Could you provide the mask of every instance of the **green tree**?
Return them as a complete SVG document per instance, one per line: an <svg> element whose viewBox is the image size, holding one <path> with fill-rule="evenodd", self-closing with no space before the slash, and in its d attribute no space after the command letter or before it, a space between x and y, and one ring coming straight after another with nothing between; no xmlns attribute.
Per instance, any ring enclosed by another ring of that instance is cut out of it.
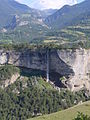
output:
<svg viewBox="0 0 90 120"><path fill-rule="evenodd" d="M84 114L79 112L76 118L72 120L90 120L90 117Z"/></svg>

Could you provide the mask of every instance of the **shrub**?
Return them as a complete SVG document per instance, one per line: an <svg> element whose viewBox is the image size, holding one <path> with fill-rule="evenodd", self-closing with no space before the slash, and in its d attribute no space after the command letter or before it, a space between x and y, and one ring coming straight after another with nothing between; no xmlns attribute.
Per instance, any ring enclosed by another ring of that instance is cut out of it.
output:
<svg viewBox="0 0 90 120"><path fill-rule="evenodd" d="M5 66L1 66L0 69L0 80L3 80L10 79L12 75L18 72L19 72L19 68L16 67L12 65L3 65Z"/></svg>
<svg viewBox="0 0 90 120"><path fill-rule="evenodd" d="M77 116L74 120L90 120L90 117L84 114L79 112Z"/></svg>

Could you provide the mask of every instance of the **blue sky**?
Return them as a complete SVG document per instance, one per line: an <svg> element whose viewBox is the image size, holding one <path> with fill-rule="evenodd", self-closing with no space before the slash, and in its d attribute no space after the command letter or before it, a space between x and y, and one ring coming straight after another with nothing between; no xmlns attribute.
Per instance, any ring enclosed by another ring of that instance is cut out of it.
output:
<svg viewBox="0 0 90 120"><path fill-rule="evenodd" d="M69 5L77 4L78 3L83 1L85 0L15 0L21 3L23 3L33 8L40 9L45 9L54 8L52 9L60 8L64 5L68 4Z"/></svg>

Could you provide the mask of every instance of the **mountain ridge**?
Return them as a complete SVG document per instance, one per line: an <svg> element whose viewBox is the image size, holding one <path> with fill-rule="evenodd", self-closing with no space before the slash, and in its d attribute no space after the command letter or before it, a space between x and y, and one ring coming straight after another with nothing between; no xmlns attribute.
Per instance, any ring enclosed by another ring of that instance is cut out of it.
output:
<svg viewBox="0 0 90 120"><path fill-rule="evenodd" d="M24 43L36 43L40 44L49 43L59 44L71 42L84 41L90 40L89 30L90 22L90 12L89 7L90 1L88 0L85 1L79 4L72 6L66 5L62 8L59 10L55 9L55 10L52 9L40 11L40 10L33 9L26 6L27 5L23 6L22 4L16 5L12 14L11 13L11 12L9 13L8 9L6 9L5 12L8 13L7 15L9 15L9 20L6 20L6 24L3 25L1 30L0 33L0 43L19 43L17 42ZM14 4L18 4L17 2L13 3L14 0L3 0L7 2L8 1L10 2L10 6L12 3L14 7ZM46 19L49 18L50 16L50 22L52 23L48 24L46 23ZM3 18L5 18L5 14L2 14ZM54 19L51 19L53 15L56 15L52 18ZM23 11L23 10L25 6L25 11ZM10 10L11 11L13 9L9 8ZM0 23L2 24L3 19ZM22 7L22 8L20 7L21 5ZM1 10L2 7L0 7ZM20 10L20 11L18 10L19 8ZM17 11L17 12L15 11L16 9ZM46 16L50 15L49 16L49 17ZM79 27L79 28L76 27L80 26ZM87 28L88 25L88 30ZM8 8L8 6L6 7ZM0 5L1 6L1 3Z"/></svg>
<svg viewBox="0 0 90 120"><path fill-rule="evenodd" d="M80 14L84 14L85 13L90 12L89 5L90 7L90 1L88 0L87 0L83 2L72 6L66 5L54 13L54 14L49 16L45 19L45 23L49 26L53 28L57 28L55 29L59 28L60 29L70 25L70 23L73 19L74 21L74 17L76 19Z"/></svg>
<svg viewBox="0 0 90 120"><path fill-rule="evenodd" d="M29 14L34 18L38 18L36 19L40 18L44 18L48 16L49 15L53 14L56 10L51 9L53 10L48 9L50 10L45 10L41 11L36 9L31 8L24 4L22 4L14 0L3 0L3 3L2 0L0 0L0 28L4 28L3 27L8 25L8 23L9 25L15 15L28 14Z"/></svg>

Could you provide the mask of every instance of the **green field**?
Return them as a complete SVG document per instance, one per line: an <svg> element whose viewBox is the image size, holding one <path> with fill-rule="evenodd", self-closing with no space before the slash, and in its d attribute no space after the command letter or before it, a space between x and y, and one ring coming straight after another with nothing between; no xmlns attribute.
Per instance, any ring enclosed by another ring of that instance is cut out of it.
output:
<svg viewBox="0 0 90 120"><path fill-rule="evenodd" d="M75 116L76 118L76 116L78 112L82 112L88 115L90 115L90 101L88 102L83 103L85 104L75 106L75 107L70 108L66 110L65 110L55 113L52 114L39 117L30 119L28 120L72 120Z"/></svg>

